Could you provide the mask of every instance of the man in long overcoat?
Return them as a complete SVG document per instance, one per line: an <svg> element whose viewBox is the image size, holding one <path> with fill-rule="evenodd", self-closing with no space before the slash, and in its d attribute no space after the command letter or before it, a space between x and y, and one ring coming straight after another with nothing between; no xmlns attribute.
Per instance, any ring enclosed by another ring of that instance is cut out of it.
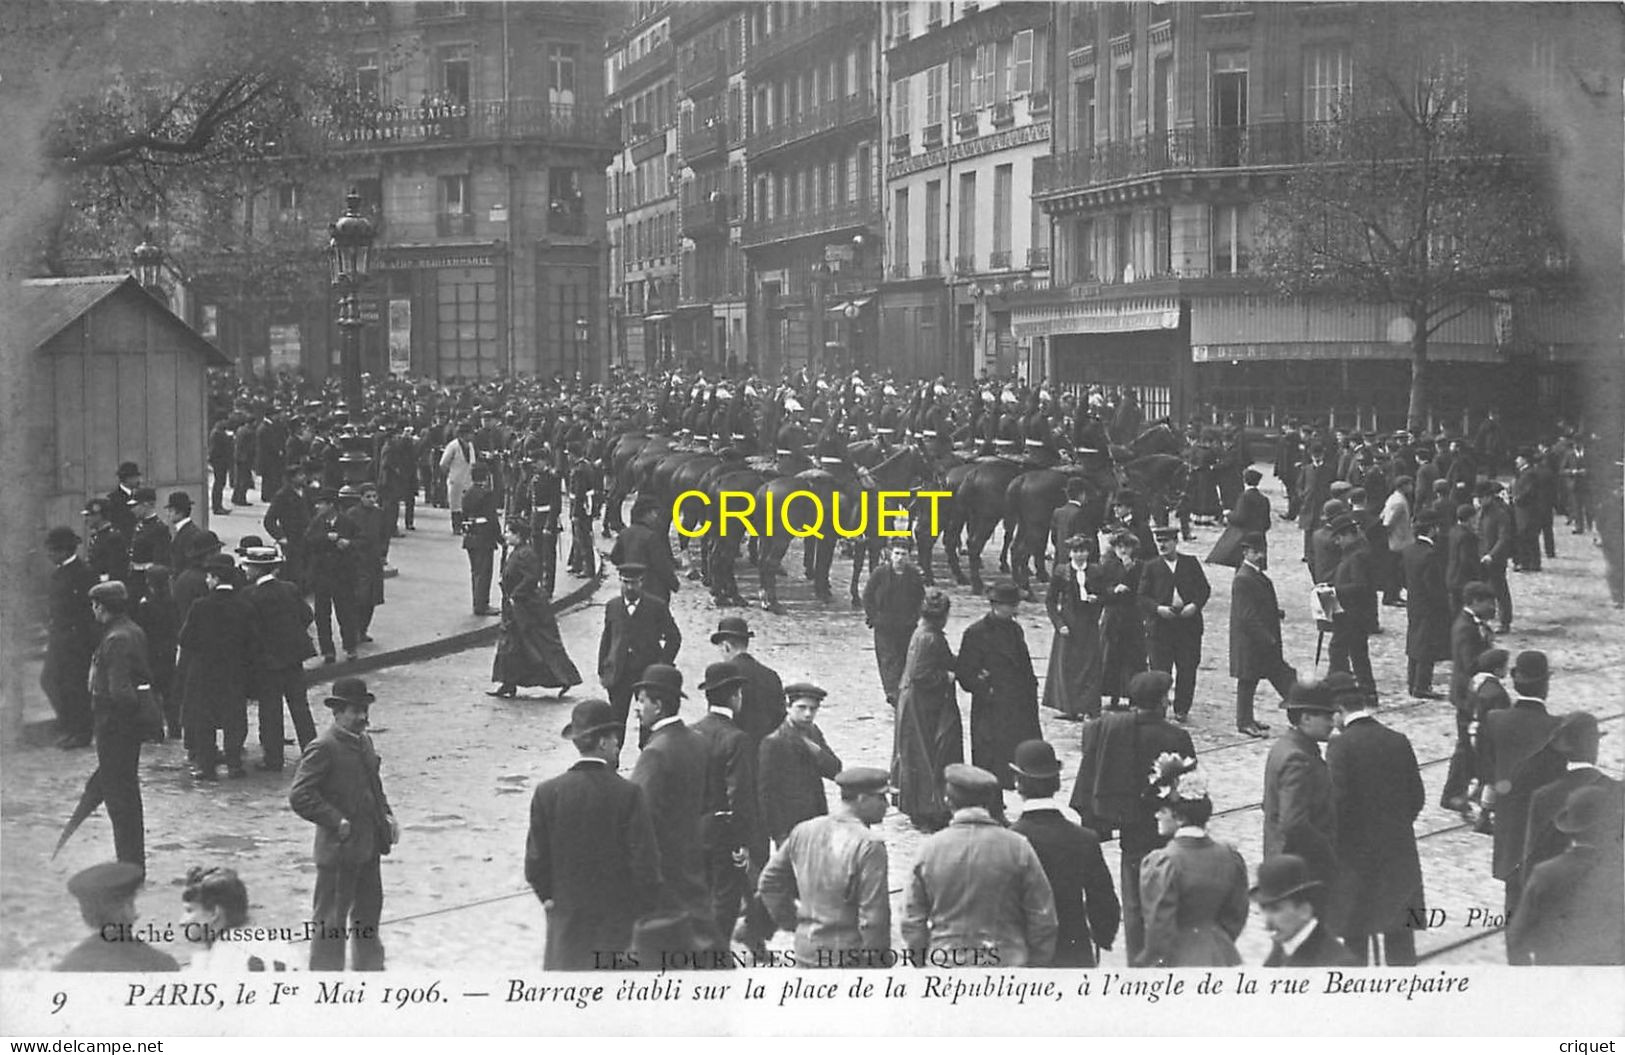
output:
<svg viewBox="0 0 1625 1055"><path fill-rule="evenodd" d="M909 561L908 539L895 539L889 550L889 562L874 571L866 582L862 597L866 624L873 629L876 660L887 703L895 707L911 637L918 620L925 589L920 573Z"/></svg>
<svg viewBox="0 0 1625 1055"><path fill-rule="evenodd" d="M703 824L706 809L707 747L705 738L687 726L677 714L683 694L681 672L668 664L651 664L632 687L637 695L639 724L648 738L629 779L644 791L659 852L663 880L656 910L668 918L684 918L695 948L661 950L684 953L726 947L726 936L717 936L707 882Z"/></svg>
<svg viewBox="0 0 1625 1055"><path fill-rule="evenodd" d="M1244 486L1226 517L1226 528L1206 558L1205 563L1237 568L1243 559L1241 548L1242 540L1249 534L1267 534L1271 525L1271 512L1268 498L1258 489L1263 475L1257 470L1249 467L1241 473Z"/></svg>
<svg viewBox="0 0 1625 1055"><path fill-rule="evenodd" d="M1625 918L1618 909L1625 894L1625 865L1618 844L1619 817L1603 788L1589 787L1574 790L1553 822L1573 843L1557 857L1537 865L1525 885L1517 911L1510 918L1507 933L1507 956L1509 964L1617 966L1625 960Z"/></svg>
<svg viewBox="0 0 1625 1055"><path fill-rule="evenodd" d="M644 594L666 603L678 589L679 581L659 504L652 499L640 498L634 505L632 516L633 522L620 532L609 555L610 562L617 564L632 563L645 565Z"/></svg>
<svg viewBox="0 0 1625 1055"><path fill-rule="evenodd" d="M400 829L381 783L379 757L366 730L373 697L360 677L337 678L324 702L333 711L333 723L307 746L297 768L288 799L295 814L316 825L313 850L317 873L313 910L314 927L309 966L312 971L345 969L346 936L349 938L351 970L383 971L385 950L378 931L382 913L381 858L399 841Z"/></svg>
<svg viewBox="0 0 1625 1055"><path fill-rule="evenodd" d="M1360 962L1396 967L1416 965L1415 928L1425 925L1426 914L1421 871L1413 825L1425 802L1425 790L1410 740L1379 722L1367 698L1356 692L1342 692L1335 699L1341 710L1342 734L1330 741L1325 752L1337 811L1335 850L1338 868L1331 892L1332 909L1329 922Z"/></svg>
<svg viewBox="0 0 1625 1055"><path fill-rule="evenodd" d="M1331 737L1337 705L1333 701L1333 693L1352 690L1352 678L1336 672L1320 682L1298 682L1285 700L1288 726L1268 753L1264 777L1262 854L1267 857L1289 852L1305 859L1315 879L1330 886L1336 879L1337 821L1331 775L1319 747ZM1324 912L1324 902L1317 902L1317 911Z"/></svg>
<svg viewBox="0 0 1625 1055"><path fill-rule="evenodd" d="M1296 671L1284 660L1281 632L1283 614L1274 585L1267 573L1268 559L1265 535L1251 531L1242 537L1240 544L1242 562L1234 577L1230 618L1229 662L1231 676L1237 679L1236 729L1250 736L1261 737L1267 734L1268 726L1257 721L1254 710L1254 697L1259 680L1268 680L1284 700L1296 679Z"/></svg>
<svg viewBox="0 0 1625 1055"><path fill-rule="evenodd" d="M595 698L576 704L563 733L582 756L568 771L540 784L533 793L525 859L525 877L546 910L546 936L542 967L549 970L594 970L611 966L609 955L629 948L635 921L655 908L661 884L659 851L644 789L616 773L625 722L617 723L609 703Z"/></svg>
<svg viewBox="0 0 1625 1055"><path fill-rule="evenodd" d="M188 746L195 752L193 777L206 782L217 779L217 730L223 739L223 754L229 777L246 777L241 753L247 734L246 706L254 669L255 638L254 613L237 591L235 563L227 554L215 554L205 559L204 569L210 592L193 603L177 638L184 657L182 683L182 715Z"/></svg>
<svg viewBox="0 0 1625 1055"><path fill-rule="evenodd" d="M1313 532L1322 523L1324 503L1331 497L1330 486L1337 477L1337 464L1327 458L1324 441L1316 439L1309 444L1310 460L1301 464L1295 489L1298 496L1298 505L1304 538L1304 559L1308 561L1312 554L1310 539Z"/></svg>
<svg viewBox="0 0 1625 1055"><path fill-rule="evenodd" d="M359 640L355 599L357 578L355 549L357 532L354 522L343 516L336 508L338 492L324 488L316 495L314 516L306 527L305 546L311 585L314 593L314 608L319 646L325 662L334 662L333 620L337 620L341 642L349 658L355 658Z"/></svg>
<svg viewBox="0 0 1625 1055"><path fill-rule="evenodd" d="M1486 716L1480 739L1481 765L1492 785L1495 827L1491 874L1505 883L1505 907L1510 917L1521 895L1523 850L1532 793L1562 775L1566 767L1564 759L1548 745L1558 720L1545 709L1550 669L1544 652L1530 650L1518 654L1513 667L1514 696L1511 707L1494 711Z"/></svg>
<svg viewBox="0 0 1625 1055"><path fill-rule="evenodd" d="M1562 775L1534 791L1531 797L1523 849L1521 871L1526 878L1540 862L1559 856L1568 845L1568 835L1556 826L1556 819L1572 793L1584 787L1598 787L1606 792L1612 805L1612 823L1609 829L1616 849L1621 839L1621 820L1625 813L1625 785L1604 773L1597 767L1600 730L1595 715L1585 711L1573 711L1562 716L1553 730L1548 747L1566 760L1566 770Z"/></svg>
<svg viewBox="0 0 1625 1055"><path fill-rule="evenodd" d="M1403 581L1406 591L1408 691L1413 698L1438 699L1432 687L1435 663L1451 658L1450 636L1453 611L1445 578L1445 559L1435 542L1438 524L1431 514L1423 513L1412 522L1415 540L1399 553Z"/></svg>
<svg viewBox="0 0 1625 1055"><path fill-rule="evenodd" d="M1363 690L1374 697L1376 692L1369 650L1369 637L1377 622L1377 590L1372 568L1370 547L1360 531L1360 523L1353 513L1345 513L1331 524L1333 535L1342 553L1331 581L1340 609L1333 617L1333 629L1328 651L1330 671L1351 672Z"/></svg>
<svg viewBox="0 0 1625 1055"><path fill-rule="evenodd" d="M96 580L85 561L77 555L79 536L67 527L51 528L46 537L46 551L55 566L50 575L48 602L47 647L40 683L55 714L60 748L88 747L92 739L92 710L86 680L99 632L88 595Z"/></svg>
<svg viewBox="0 0 1625 1055"><path fill-rule="evenodd" d="M1186 722L1193 704L1204 630L1202 611L1211 596L1211 587L1197 558L1177 552L1178 529L1162 526L1153 530L1159 552L1142 563L1139 593L1144 611L1149 667L1175 674L1173 705L1175 721Z"/></svg>
<svg viewBox="0 0 1625 1055"><path fill-rule="evenodd" d="M1502 496L1502 486L1495 480L1482 480L1474 491L1477 508L1476 526L1480 567L1476 578L1489 584L1495 590L1499 632L1505 633L1510 630L1513 617L1513 604L1507 577L1507 567L1515 552L1514 529L1511 516Z"/></svg>
<svg viewBox="0 0 1625 1055"><path fill-rule="evenodd" d="M724 943L732 936L746 892L747 848L758 825L755 759L751 757L757 746L734 722L745 682L735 665L726 661L708 665L701 689L706 694L707 712L692 727L706 742L705 814L701 826L706 862L706 877L717 935Z"/></svg>
<svg viewBox="0 0 1625 1055"><path fill-rule="evenodd" d="M965 628L955 669L960 686L971 694L970 715L971 763L996 775L1005 789L1014 788L1014 772L1010 767L1018 744L1041 736L1038 715L1037 681L1022 629L1014 618L1020 599L1019 590L1012 584L999 583L989 589L990 613Z"/></svg>
<svg viewBox="0 0 1625 1055"><path fill-rule="evenodd" d="M279 773L284 767L284 704L292 719L300 751L317 736L305 686L303 663L317 654L309 634L315 615L295 585L279 577L280 556L274 547L247 548L243 561L245 569L257 579L243 594L253 618L254 664L251 692L257 702L259 734L262 753L259 769Z"/></svg>
<svg viewBox="0 0 1625 1055"><path fill-rule="evenodd" d="M598 657L599 681L608 694L610 704L624 725L628 717L635 684L650 664L674 662L682 643L682 636L667 606L657 598L646 596L641 588L646 570L641 564L627 563L619 567L621 594L606 603Z"/></svg>

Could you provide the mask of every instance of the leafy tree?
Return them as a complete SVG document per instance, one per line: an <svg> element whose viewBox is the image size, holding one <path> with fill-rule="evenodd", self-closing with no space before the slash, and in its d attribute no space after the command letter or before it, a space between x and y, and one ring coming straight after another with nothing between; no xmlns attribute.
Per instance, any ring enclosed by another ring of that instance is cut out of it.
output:
<svg viewBox="0 0 1625 1055"><path fill-rule="evenodd" d="M1551 286L1563 279L1563 258L1540 172L1545 143L1529 112L1508 112L1509 87L1488 63L1468 63L1501 53L1454 17L1450 33L1427 31L1380 8L1362 14L1352 88L1333 106L1329 121L1305 127L1303 164L1292 170L1279 194L1264 203L1261 267L1287 296L1332 296L1401 307L1412 367L1407 421L1413 430L1422 427L1427 415L1429 340L1446 324L1488 301L1503 301Z"/></svg>

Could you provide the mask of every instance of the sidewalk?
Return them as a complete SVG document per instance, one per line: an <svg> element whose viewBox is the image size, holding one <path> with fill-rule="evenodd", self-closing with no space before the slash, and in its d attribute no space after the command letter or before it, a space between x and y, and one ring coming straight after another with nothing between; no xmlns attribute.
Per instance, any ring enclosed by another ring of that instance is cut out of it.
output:
<svg viewBox="0 0 1625 1055"><path fill-rule="evenodd" d="M384 580L385 603L376 608L370 632L374 642L360 645L357 660L325 665L317 657L305 663L308 685L400 664L415 662L492 643L498 638L500 618L473 616L468 561L461 546L462 538L451 533L449 510L418 505L415 515L416 529L392 541L388 562L396 571ZM39 661L34 661L24 679L28 690L23 703L22 742L28 744L54 743L51 708L38 686ZM227 553L235 551L243 535L267 536L263 523L266 506L252 490L255 505L234 507L231 515L210 517L209 528L219 535ZM554 605L556 611L584 601L597 587L597 580L583 580L565 572L569 540L561 536ZM500 550L497 554L490 601L495 609L500 607Z"/></svg>

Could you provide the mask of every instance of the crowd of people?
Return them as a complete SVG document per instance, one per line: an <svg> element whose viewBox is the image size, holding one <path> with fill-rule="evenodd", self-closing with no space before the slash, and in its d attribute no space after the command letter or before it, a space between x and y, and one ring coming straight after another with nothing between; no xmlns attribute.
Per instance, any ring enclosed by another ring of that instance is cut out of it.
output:
<svg viewBox="0 0 1625 1055"><path fill-rule="evenodd" d="M844 766L815 721L826 690L781 679L752 656L746 619L722 616L702 685L706 715L686 724L668 517L641 497L611 550L621 589L606 607L596 673L606 698L580 701L565 732L581 761L536 791L524 871L548 912L547 967L589 969L620 949L649 966L677 957L726 967L737 939L760 962L775 928L794 929L798 964L1091 965L1121 937L1133 965L1231 965L1250 896L1277 938L1272 964L1415 963L1414 933L1426 914L1412 823L1426 804L1410 742L1381 722L1367 641L1384 606L1405 610L1408 693L1434 699L1434 667L1448 661L1458 737L1442 803L1494 837L1494 875L1505 882L1511 963L1619 963L1620 784L1598 771L1594 717L1548 714L1546 656L1494 647L1514 619L1508 572L1538 572L1558 514L1599 536L1619 607L1618 484L1597 490L1587 444L1570 430L1513 456L1510 506L1491 451L1453 435L1330 433L1289 422L1275 453L1330 646L1327 676L1301 676L1284 659L1281 603L1269 574L1273 512L1233 426L1187 432L1190 481L1166 527L1148 524L1133 495L1071 491L1051 523L1058 561L1044 600L1054 633L1042 704L1080 723L1084 756L1065 816L1054 749L1040 737L1040 684L1019 622L1020 588L998 582L955 650L945 636L951 596L928 585L903 544L870 576L861 600L895 727L890 770ZM967 385L802 374L781 381L616 375L607 383L508 381L459 387L393 380L372 386L365 420L291 382L225 392L210 439L214 514L234 515L269 493L263 529L232 553L192 520L189 495L170 493L162 520L134 462L119 466L117 488L85 503L86 540L64 527L46 537L53 569L45 685L67 749L96 744L97 763L76 816L105 801L121 864L145 868L138 754L145 738L183 736L196 781L246 774L247 699L258 702L262 769L283 769L285 707L302 753L289 804L317 827L314 968L382 967L380 858L399 836L366 727L370 695L358 678L333 682L330 729L318 734L305 693L306 661L356 657L382 595L391 539L415 528L416 501L446 505L469 562L473 612L490 615L493 580L504 601L491 695L581 684L551 611L558 537L568 510L572 574L596 575L595 527L619 525L608 453L620 434L664 431L690 444L843 457L850 442L917 443L935 456L1022 457L1043 465L1133 438L1147 424L1131 392L1060 393L991 380ZM1270 738L1253 705L1259 680L1276 687L1286 719L1264 770L1264 857L1252 875L1235 850L1207 836L1213 798L1189 735L1211 585L1204 567L1234 567L1228 648L1238 732ZM884 843L873 830L893 804L926 834L893 940ZM134 895L127 867L78 881L81 904L119 913ZM1178 550L1195 517L1226 528L1205 562ZM641 749L628 781L615 772L635 706ZM1123 851L1115 890L1099 845L1113 838ZM1572 918L1597 907L1610 925L1576 929ZM1007 789L1025 803L1014 824L1004 816ZM969 693L969 760L958 697Z"/></svg>

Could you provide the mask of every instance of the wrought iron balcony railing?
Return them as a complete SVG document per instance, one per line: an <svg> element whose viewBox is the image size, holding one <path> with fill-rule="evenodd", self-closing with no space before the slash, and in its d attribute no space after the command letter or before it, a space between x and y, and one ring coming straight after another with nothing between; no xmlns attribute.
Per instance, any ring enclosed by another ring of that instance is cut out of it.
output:
<svg viewBox="0 0 1625 1055"><path fill-rule="evenodd" d="M818 210L806 210L766 221L746 222L743 231L743 244L756 245L855 227L879 226L882 220L876 202L861 200Z"/></svg>
<svg viewBox="0 0 1625 1055"><path fill-rule="evenodd" d="M825 103L765 129L747 138L746 149L748 155L757 156L845 126L875 119L878 113L875 96L867 93L859 93Z"/></svg>

